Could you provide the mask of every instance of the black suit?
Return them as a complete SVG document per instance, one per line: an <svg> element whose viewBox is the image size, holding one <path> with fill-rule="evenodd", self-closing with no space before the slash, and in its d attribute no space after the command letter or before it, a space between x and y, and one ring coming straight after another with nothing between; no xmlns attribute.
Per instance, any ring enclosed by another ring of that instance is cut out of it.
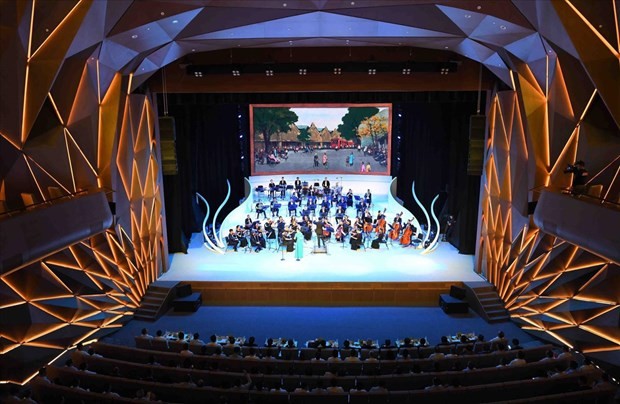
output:
<svg viewBox="0 0 620 404"><path fill-rule="evenodd" d="M317 221L316 223L316 227L315 232L317 236L317 246L320 247L321 245L321 241L323 240L323 244L325 247L325 243L323 239L323 223L322 221Z"/></svg>
<svg viewBox="0 0 620 404"><path fill-rule="evenodd" d="M295 189L298 191L300 191L302 188L302 184L301 180L295 180L294 185Z"/></svg>

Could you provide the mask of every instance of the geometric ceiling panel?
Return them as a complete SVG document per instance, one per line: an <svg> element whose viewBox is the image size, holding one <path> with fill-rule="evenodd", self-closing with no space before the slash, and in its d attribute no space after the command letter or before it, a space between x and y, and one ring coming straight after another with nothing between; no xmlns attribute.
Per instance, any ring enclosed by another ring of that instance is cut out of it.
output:
<svg viewBox="0 0 620 404"><path fill-rule="evenodd" d="M605 40L616 47L618 47L618 21L614 18L618 18L617 1L616 2L616 7L614 7L614 0L601 0L597 1L585 0L571 0L572 3L599 34L603 36Z"/></svg>

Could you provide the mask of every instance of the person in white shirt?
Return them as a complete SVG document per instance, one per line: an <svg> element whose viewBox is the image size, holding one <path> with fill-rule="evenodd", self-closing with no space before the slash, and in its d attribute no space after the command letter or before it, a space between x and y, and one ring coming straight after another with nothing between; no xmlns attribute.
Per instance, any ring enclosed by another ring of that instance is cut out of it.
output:
<svg viewBox="0 0 620 404"><path fill-rule="evenodd" d="M429 359L436 360L443 359L445 358L445 354L441 352L438 346L436 346L434 350L435 352L429 356Z"/></svg>
<svg viewBox="0 0 620 404"><path fill-rule="evenodd" d="M89 370L88 371L88 367L86 362L84 362L79 366L79 370L85 373L90 374L95 374L97 373Z"/></svg>
<svg viewBox="0 0 620 404"><path fill-rule="evenodd" d="M315 357L311 359L311 362L317 362L324 361L324 359L322 357L321 351L322 350L318 349L315 354Z"/></svg>
<svg viewBox="0 0 620 404"><path fill-rule="evenodd" d="M582 366L580 366L579 370L582 371L587 371L596 369L596 368L588 358L585 358L583 363Z"/></svg>
<svg viewBox="0 0 620 404"><path fill-rule="evenodd" d="M254 347L250 347L248 351L248 355L247 355L243 358L246 360L260 360L260 359L256 354L256 350Z"/></svg>
<svg viewBox="0 0 620 404"><path fill-rule="evenodd" d="M564 346L563 348L563 352L559 354L557 358L560 359L564 359L573 360L574 358L571 352L570 353L570 349L568 346Z"/></svg>
<svg viewBox="0 0 620 404"><path fill-rule="evenodd" d="M249 390L252 385L252 380L250 376L247 372L248 371L244 370L243 373L245 377L246 378L245 383L242 383L240 379L235 380L234 384L232 388L234 390L241 390L245 391Z"/></svg>
<svg viewBox="0 0 620 404"><path fill-rule="evenodd" d="M87 352L84 348L83 344L81 342L77 344L76 349L72 354L71 357L72 360L75 365L78 366L85 362L88 356Z"/></svg>
<svg viewBox="0 0 620 404"><path fill-rule="evenodd" d="M360 357L359 359L358 353L355 349L351 349L348 356L343 360L346 362L360 362Z"/></svg>
<svg viewBox="0 0 620 404"><path fill-rule="evenodd" d="M526 359L525 361L525 356L522 350L519 350L517 353L517 358L513 359L509 364L509 366L523 366L527 364Z"/></svg>
<svg viewBox="0 0 620 404"><path fill-rule="evenodd" d="M200 337L199 333L194 333L193 335L193 339L191 340L190 345L195 346L199 346L204 345L204 343L200 338Z"/></svg>
<svg viewBox="0 0 620 404"><path fill-rule="evenodd" d="M141 330L141 334L137 337L140 338L146 339L150 339L154 338L152 336L148 334L148 332L146 328L144 328Z"/></svg>
<svg viewBox="0 0 620 404"><path fill-rule="evenodd" d="M504 367L508 365L508 361L507 361L506 357L502 357L500 361L499 365L496 366L496 368L500 368Z"/></svg>
<svg viewBox="0 0 620 404"><path fill-rule="evenodd" d="M206 345L206 346L213 347L219 346L219 344L217 342L217 337L216 335L212 335L210 336L210 340Z"/></svg>
<svg viewBox="0 0 620 404"><path fill-rule="evenodd" d="M374 350L371 350L367 359L365 359L365 362L378 362L378 351Z"/></svg>
<svg viewBox="0 0 620 404"><path fill-rule="evenodd" d="M490 340L492 344L492 346L498 346L500 343L504 346L508 346L509 342L505 335L503 331L499 331L497 336Z"/></svg>
<svg viewBox="0 0 620 404"><path fill-rule="evenodd" d="M547 350L544 357L542 359L538 360L542 362L552 360L554 359L554 354L552 350Z"/></svg>
<svg viewBox="0 0 620 404"><path fill-rule="evenodd" d="M180 353L180 356L185 357L189 357L194 355L194 353L190 350L189 349L189 344L184 342L183 347Z"/></svg>

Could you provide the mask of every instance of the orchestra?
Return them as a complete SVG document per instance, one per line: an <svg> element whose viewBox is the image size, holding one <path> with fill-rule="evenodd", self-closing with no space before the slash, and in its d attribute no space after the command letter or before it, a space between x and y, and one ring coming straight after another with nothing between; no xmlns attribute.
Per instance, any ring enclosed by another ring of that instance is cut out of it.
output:
<svg viewBox="0 0 620 404"><path fill-rule="evenodd" d="M289 252L294 251L299 244L295 239L302 237L302 243L314 240L319 247L329 242L333 233L336 242L344 244L348 240L351 250L369 247L380 250L380 244L393 245L398 244L404 247L421 245L418 232L413 223L417 223L413 217L403 224L403 212L397 213L391 222L387 221L386 214L387 208L378 210L374 218L371 211L373 201L371 190L367 189L363 196L355 195L350 187L344 195L343 188L338 181L333 189L327 176L319 185L318 178L313 184L296 177L290 191L290 197L285 201L287 190L285 177L282 177L277 186L271 178L269 182L269 207L259 200L255 203L256 221L248 214L243 223L230 230L225 238L227 246L237 252L238 248L258 252L268 247L277 250L281 248ZM285 220L280 214L281 205L285 203L290 217ZM347 214L350 207L356 208L356 216L350 219ZM269 219L266 213L267 208L272 213ZM275 191L280 191L280 201L276 196ZM330 218L334 219L335 226L330 222ZM298 218L298 207L302 217Z"/></svg>

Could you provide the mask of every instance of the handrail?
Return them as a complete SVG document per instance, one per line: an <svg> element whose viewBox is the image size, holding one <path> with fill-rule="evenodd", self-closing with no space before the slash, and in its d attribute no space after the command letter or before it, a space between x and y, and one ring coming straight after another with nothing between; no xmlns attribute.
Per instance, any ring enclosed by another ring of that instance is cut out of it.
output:
<svg viewBox="0 0 620 404"><path fill-rule="evenodd" d="M582 198L586 201L593 202L595 201L600 204L605 205L609 205L608 207L620 209L620 201L608 199L604 197L597 197L597 196L588 194L588 191L592 185L596 185L597 184L592 184L586 187L586 191L582 193L576 193L572 187L563 187L541 186L535 187L530 189L530 191L539 196L543 191L565 194L578 198Z"/></svg>
<svg viewBox="0 0 620 404"><path fill-rule="evenodd" d="M106 187L101 187L99 188L81 189L81 190L52 198L39 202L33 204L25 205L21 207L8 210L0 213L0 218L5 216L9 216L42 206L51 204L57 201L65 199L69 199L78 196L85 195L97 192L104 191L107 196L115 192L114 190Z"/></svg>

